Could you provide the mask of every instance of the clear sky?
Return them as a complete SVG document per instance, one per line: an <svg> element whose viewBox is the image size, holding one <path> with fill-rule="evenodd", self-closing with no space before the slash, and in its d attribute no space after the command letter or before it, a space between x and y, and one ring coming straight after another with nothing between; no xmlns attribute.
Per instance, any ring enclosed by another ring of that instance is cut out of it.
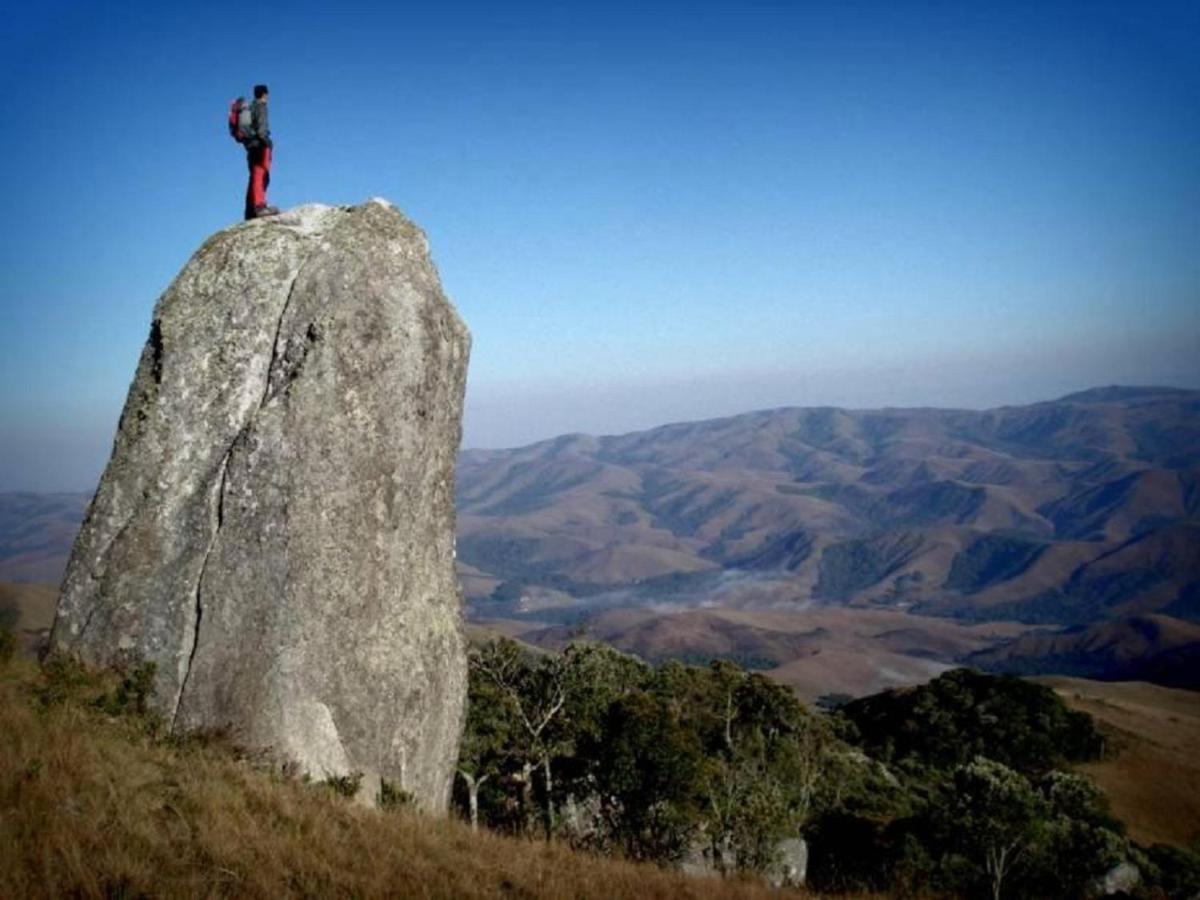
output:
<svg viewBox="0 0 1200 900"><path fill-rule="evenodd" d="M502 447L570 431L612 432L779 405L990 405L1037 400L1108 382L1200 385L1200 3L912 3L896 2L271 4L42 2L24 7L7 2L0 20L0 230L0 490L91 489L104 463L156 298L207 234L241 217L245 160L224 127L228 101L260 80L270 85L276 160L270 199L279 206L388 197L426 229L446 288L474 333L465 445Z"/></svg>

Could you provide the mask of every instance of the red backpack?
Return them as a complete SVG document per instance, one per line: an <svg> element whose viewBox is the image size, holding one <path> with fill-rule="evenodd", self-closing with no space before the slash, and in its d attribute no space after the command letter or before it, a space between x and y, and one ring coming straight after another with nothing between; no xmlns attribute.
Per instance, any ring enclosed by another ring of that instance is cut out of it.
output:
<svg viewBox="0 0 1200 900"><path fill-rule="evenodd" d="M246 101L244 97L239 97L231 102L228 117L228 125L231 137L239 143L245 143L250 136L252 125L252 113L251 104Z"/></svg>

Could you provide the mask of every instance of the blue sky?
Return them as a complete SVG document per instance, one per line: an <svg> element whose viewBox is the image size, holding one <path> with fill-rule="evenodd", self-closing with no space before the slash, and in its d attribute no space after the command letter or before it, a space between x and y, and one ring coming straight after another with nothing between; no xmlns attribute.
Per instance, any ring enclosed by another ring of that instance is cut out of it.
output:
<svg viewBox="0 0 1200 900"><path fill-rule="evenodd" d="M379 194L395 202L427 230L445 286L474 333L465 444L504 447L568 431L612 432L778 405L990 405L1037 400L1106 382L1200 385L1200 8L1194 3L600 3L250 5L54 3L7 7L0 33L0 186L6 207L0 222L0 434L0 489L90 489L103 465L156 298L206 235L240 217L245 162L223 127L228 100L260 80L270 84L276 151L272 203L354 203Z"/></svg>

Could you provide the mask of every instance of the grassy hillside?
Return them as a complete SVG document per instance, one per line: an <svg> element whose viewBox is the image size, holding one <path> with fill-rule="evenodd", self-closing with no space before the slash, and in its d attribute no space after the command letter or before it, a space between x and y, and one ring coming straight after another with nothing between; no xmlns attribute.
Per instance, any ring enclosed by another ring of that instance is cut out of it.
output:
<svg viewBox="0 0 1200 900"><path fill-rule="evenodd" d="M155 736L152 722L136 713L136 702L120 703L112 682L66 668L49 678L27 660L0 661L0 897L441 897L750 898L782 895L757 884L692 878L648 866L609 861L570 852L565 846L472 832L458 821L431 819L403 811L381 811L355 806L325 786L286 779L216 741L175 742ZM92 702L108 691L108 712Z"/></svg>
<svg viewBox="0 0 1200 900"><path fill-rule="evenodd" d="M459 821L424 818L402 807L376 810L355 805L329 786L288 777L212 735L179 740L162 736L152 718L140 713L137 685L60 663L41 668L24 658L0 661L0 897L329 897L742 897L797 896L748 881L693 878L658 868L575 853L562 844L473 832ZM1082 767L1102 788L1136 840L1188 846L1200 832L1200 767L1193 754L1200 741L1199 695L1136 684L1111 685L1057 678L1052 683L1068 704L1100 719L1120 754ZM903 818L882 832L876 815L823 818L813 833L814 875L858 891L897 877L885 852L879 874L869 867L852 877L822 862L860 860L879 853L924 820L901 810ZM1016 704L1029 728L1012 728L1015 715L971 719L979 703L949 693L968 718L938 736L923 726L921 736L971 755L958 740L977 726L1004 725L1004 734L980 737L988 750L1026 746L1008 739L1048 738L1045 710ZM1070 744L1054 738L1016 753L1017 767ZM897 764L899 776L929 778L930 769ZM993 691L1001 682L959 671ZM860 839L873 835L883 843L867 851ZM937 713L936 704L919 704L921 714ZM890 752L909 752L893 741Z"/></svg>
<svg viewBox="0 0 1200 900"><path fill-rule="evenodd" d="M1118 752L1102 761L1080 767L1106 792L1115 815L1125 822L1131 836L1143 844L1162 843L1186 846L1200 842L1200 712L1200 693L1136 682L1108 683L1065 677L1044 677L1036 680L1053 687L1070 707L1093 715Z"/></svg>

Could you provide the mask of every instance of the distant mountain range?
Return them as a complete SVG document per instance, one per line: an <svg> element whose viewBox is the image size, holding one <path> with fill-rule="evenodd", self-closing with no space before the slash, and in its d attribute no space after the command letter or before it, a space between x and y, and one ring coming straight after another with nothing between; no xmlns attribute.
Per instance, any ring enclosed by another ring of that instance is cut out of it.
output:
<svg viewBox="0 0 1200 900"><path fill-rule="evenodd" d="M1045 629L973 651L908 647L907 656L1021 671L1147 677L1182 685L1197 645L1191 622L1200 622L1200 391L1110 386L1032 405L989 410L804 408L771 410L611 437L570 435L515 450L464 452L459 466L459 554L474 615L571 627L584 623L637 653L680 643L661 622L614 621L611 610L641 607L663 613L710 607L751 613L801 611L814 606L910 613L916 622L932 616L968 622L1013 621L1071 629L1051 639ZM733 643L747 659L762 653L763 641L740 623L696 616L672 624L693 636L696 655ZM1172 639L1138 643L1147 622L1156 622ZM890 668L888 638L875 641L876 669ZM779 662L779 644L771 640L765 658ZM1141 650L1110 653L1116 644Z"/></svg>
<svg viewBox="0 0 1200 900"><path fill-rule="evenodd" d="M921 640L907 640L901 654L917 667L963 661L1014 671L1143 677L1184 685L1176 671L1194 662L1200 610L1200 391L1109 386L1031 405L988 410L788 408L607 437L568 435L514 450L464 450L458 469L459 560L471 615L513 634L550 644L583 629L648 657L730 655L789 673L821 643L801 618L784 627L779 617L832 608L858 613L907 614ZM87 499L81 495L0 495L0 582L57 580ZM846 660L862 655L869 636L881 671L895 671L898 625L871 630L859 616L850 641L837 644ZM1041 627L990 630L985 641L971 623L1021 622ZM866 673L856 682L874 689L889 683ZM808 671L792 683L816 684ZM1151 622L1161 638L1144 639Z"/></svg>
<svg viewBox="0 0 1200 900"><path fill-rule="evenodd" d="M1149 611L1200 620L1200 392L1161 388L1103 388L1044 403L985 411L922 409L780 409L605 438L571 435L516 450L464 452L459 469L460 557L469 568L469 593L479 600L503 580L545 585L580 596L622 586L644 596L709 592L714 571L773 575L769 590L753 579L723 604L791 601L898 609L968 618L1075 624Z"/></svg>

